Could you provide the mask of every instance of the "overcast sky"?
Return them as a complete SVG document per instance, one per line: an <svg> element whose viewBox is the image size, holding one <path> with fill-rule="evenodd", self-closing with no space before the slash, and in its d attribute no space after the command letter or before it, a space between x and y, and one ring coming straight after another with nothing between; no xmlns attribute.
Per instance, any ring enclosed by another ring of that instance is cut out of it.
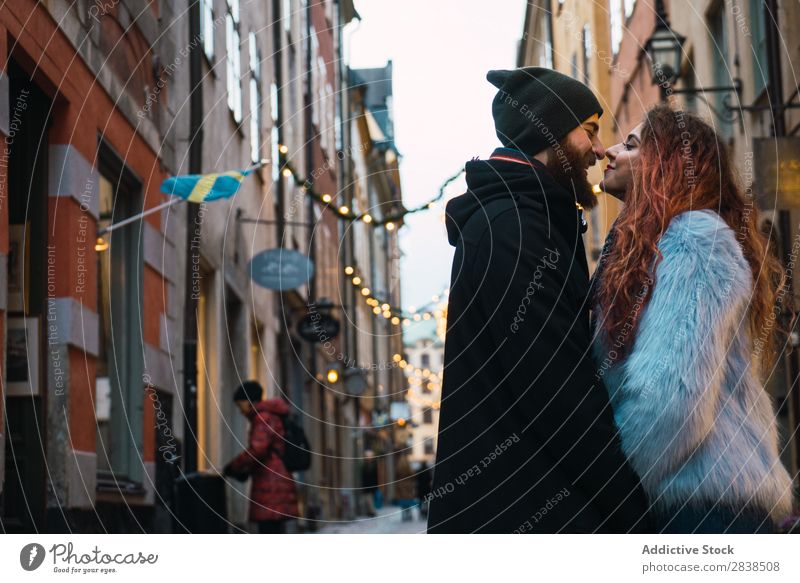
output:
<svg viewBox="0 0 800 583"><path fill-rule="evenodd" d="M518 42L522 34L525 0L451 0L390 2L386 0L354 0L362 22L348 27L350 47L349 61L351 68L383 67L390 58L393 62L394 116L396 143L402 157L400 168L405 206L412 207L434 196L442 183L473 156L487 157L498 144L491 116L491 101L496 91L484 77L489 69L506 69L515 67ZM453 248L448 245L442 217L445 208L440 205L431 210L408 217L400 236L402 252L402 294L404 308L421 306L449 285ZM449 197L464 191L465 186L462 178L448 188Z"/></svg>

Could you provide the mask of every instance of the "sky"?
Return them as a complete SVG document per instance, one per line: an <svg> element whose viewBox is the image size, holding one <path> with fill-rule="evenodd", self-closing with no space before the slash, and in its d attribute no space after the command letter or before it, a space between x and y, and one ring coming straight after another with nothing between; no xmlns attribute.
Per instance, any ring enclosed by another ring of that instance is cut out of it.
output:
<svg viewBox="0 0 800 583"><path fill-rule="evenodd" d="M349 54L345 56L352 68L383 67L390 58L393 63L393 98L396 145L402 157L400 167L404 204L410 208L435 196L444 181L459 170L467 160L477 156L485 159L500 144L496 136L491 115L491 102L497 90L485 78L487 70L515 68L518 43L523 31L525 0L497 0L491 3L484 0L406 0L402 3L385 0L354 0L362 22L350 25L344 33L349 36ZM421 307L449 286L453 249L448 243L443 222L444 206L440 204L430 210L406 217L406 224L399 232L402 254L401 292L403 308ZM446 199L465 191L463 176L446 190Z"/></svg>

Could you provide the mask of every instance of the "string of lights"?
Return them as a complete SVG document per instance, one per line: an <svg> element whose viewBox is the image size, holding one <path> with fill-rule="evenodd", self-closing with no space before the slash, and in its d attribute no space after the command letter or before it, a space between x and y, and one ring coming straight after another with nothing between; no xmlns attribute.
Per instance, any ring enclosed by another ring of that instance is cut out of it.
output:
<svg viewBox="0 0 800 583"><path fill-rule="evenodd" d="M433 208L444 196L446 187L460 177L464 170L463 168L446 180L440 187L437 195L426 202L416 207L408 208L403 207L399 210L388 214L379 219L367 212L357 213L345 205L336 205L334 196L328 193L318 193L314 188L313 181L302 178L286 155L288 154L288 147L280 144L279 148L281 173L284 177L291 178L300 189L319 203L328 208L342 219L354 222L359 221L374 227L384 228L388 231L392 231L402 225L405 216Z"/></svg>
<svg viewBox="0 0 800 583"><path fill-rule="evenodd" d="M396 326L408 326L413 321L429 320L433 318L440 319L444 316L444 311L440 309L420 309L409 313L400 308L378 298L368 286L356 268L352 266L346 266L343 273L349 278L352 285L358 289L360 294L376 316L382 316ZM448 290L446 290L440 295L433 296L432 302L440 302Z"/></svg>

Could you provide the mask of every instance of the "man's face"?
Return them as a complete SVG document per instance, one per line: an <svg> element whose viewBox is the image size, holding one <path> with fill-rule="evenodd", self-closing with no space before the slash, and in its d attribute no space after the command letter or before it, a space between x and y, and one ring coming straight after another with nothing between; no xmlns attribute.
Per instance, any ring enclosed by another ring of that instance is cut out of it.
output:
<svg viewBox="0 0 800 583"><path fill-rule="evenodd" d="M585 208L592 208L596 203L596 197L592 191L592 187L588 180L588 168L594 165L597 160L605 157L605 150L599 138L599 114L594 114L573 130L556 146L550 147L547 166L559 184L575 195L575 200Z"/></svg>
<svg viewBox="0 0 800 583"><path fill-rule="evenodd" d="M244 416L247 416L253 407L250 401L246 400L236 400L235 403L237 407Z"/></svg>

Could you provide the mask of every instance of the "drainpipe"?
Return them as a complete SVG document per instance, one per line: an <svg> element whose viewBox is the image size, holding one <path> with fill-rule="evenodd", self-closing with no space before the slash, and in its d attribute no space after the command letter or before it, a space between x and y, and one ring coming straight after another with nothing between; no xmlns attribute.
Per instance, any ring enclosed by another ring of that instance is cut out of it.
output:
<svg viewBox="0 0 800 583"><path fill-rule="evenodd" d="M765 0L763 4L767 50L767 60L769 80L768 87L768 101L771 107L773 136L777 138L786 136L783 94L778 3L777 0ZM797 383L800 370L798 366L796 350L792 350L785 356L789 377L787 381L787 406L790 429L794 432L800 415L800 401L797 394ZM790 210L779 210L778 220L781 234L782 262L785 267L791 260L793 233ZM792 473L796 473L800 463L800 451L796 435L790 445L793 452ZM787 281L791 310L795 313L795 302L793 277Z"/></svg>
<svg viewBox="0 0 800 583"><path fill-rule="evenodd" d="M194 204L187 204L185 287L184 314L184 344L183 348L184 368L183 406L184 412L184 472L189 473L197 470L198 454L197 434L198 426L197 393L197 316L198 294L194 293L194 281L198 274L193 271L193 267L199 264L200 255L199 236L200 226L198 222L199 206ZM203 117L202 72L202 43L192 43L190 50L189 76L190 80L190 120L189 173L198 174L202 173ZM200 38L200 2L196 0L189 0L189 29L190 39Z"/></svg>

